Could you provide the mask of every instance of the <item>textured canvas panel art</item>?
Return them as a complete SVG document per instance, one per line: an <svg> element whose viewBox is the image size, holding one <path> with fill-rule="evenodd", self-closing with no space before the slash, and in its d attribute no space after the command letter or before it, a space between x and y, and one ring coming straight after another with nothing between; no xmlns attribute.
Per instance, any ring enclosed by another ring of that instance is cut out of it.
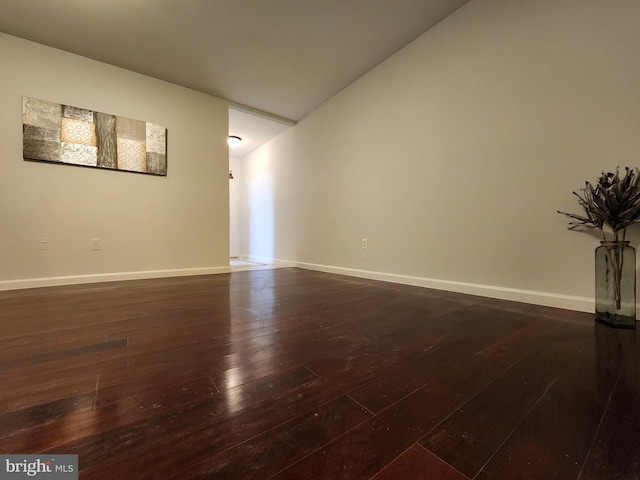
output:
<svg viewBox="0 0 640 480"><path fill-rule="evenodd" d="M167 134L164 126L148 122L126 118L67 105L63 105L23 96L23 156L25 160L87 166L165 176L167 175Z"/></svg>

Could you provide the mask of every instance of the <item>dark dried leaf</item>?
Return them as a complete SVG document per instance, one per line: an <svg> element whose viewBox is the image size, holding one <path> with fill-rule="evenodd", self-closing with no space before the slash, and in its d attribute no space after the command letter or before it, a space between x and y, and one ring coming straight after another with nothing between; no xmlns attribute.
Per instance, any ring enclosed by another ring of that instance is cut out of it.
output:
<svg viewBox="0 0 640 480"><path fill-rule="evenodd" d="M601 230L604 236L603 226L608 226L613 231L617 238L619 231L623 231L629 226L635 223L640 223L640 170L636 168L632 169L625 167L624 173L621 177L618 167L615 172L602 173L594 187L587 181L581 193L573 192L578 198L578 204L584 210L585 216L562 212L557 212L567 216L572 219L569 228L574 229L580 227L597 228Z"/></svg>

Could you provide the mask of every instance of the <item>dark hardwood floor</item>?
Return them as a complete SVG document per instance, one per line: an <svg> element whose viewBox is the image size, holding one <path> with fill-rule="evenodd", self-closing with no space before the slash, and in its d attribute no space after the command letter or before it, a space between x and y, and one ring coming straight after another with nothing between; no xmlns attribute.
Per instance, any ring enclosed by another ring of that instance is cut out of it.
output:
<svg viewBox="0 0 640 480"><path fill-rule="evenodd" d="M376 480L551 479L640 479L640 343L636 331L596 326L588 314L345 277L291 268L205 276L111 283L0 292L0 453L78 453L81 479L372 479Z"/></svg>

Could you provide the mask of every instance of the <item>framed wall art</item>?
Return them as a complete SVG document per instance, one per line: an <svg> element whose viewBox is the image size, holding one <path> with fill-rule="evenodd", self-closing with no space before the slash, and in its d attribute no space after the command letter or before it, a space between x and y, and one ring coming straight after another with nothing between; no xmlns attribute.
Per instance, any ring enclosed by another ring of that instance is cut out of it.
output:
<svg viewBox="0 0 640 480"><path fill-rule="evenodd" d="M90 167L165 176L167 175L167 131L165 127L157 124L46 101L23 96L23 160Z"/></svg>

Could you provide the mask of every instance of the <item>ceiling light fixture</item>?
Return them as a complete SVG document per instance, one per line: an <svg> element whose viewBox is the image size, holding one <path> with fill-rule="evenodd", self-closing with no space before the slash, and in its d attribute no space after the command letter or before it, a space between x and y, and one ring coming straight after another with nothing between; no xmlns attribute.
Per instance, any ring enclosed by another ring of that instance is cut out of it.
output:
<svg viewBox="0 0 640 480"><path fill-rule="evenodd" d="M231 148L239 146L242 142L242 141L241 137L237 136L229 136L228 139L228 144Z"/></svg>

